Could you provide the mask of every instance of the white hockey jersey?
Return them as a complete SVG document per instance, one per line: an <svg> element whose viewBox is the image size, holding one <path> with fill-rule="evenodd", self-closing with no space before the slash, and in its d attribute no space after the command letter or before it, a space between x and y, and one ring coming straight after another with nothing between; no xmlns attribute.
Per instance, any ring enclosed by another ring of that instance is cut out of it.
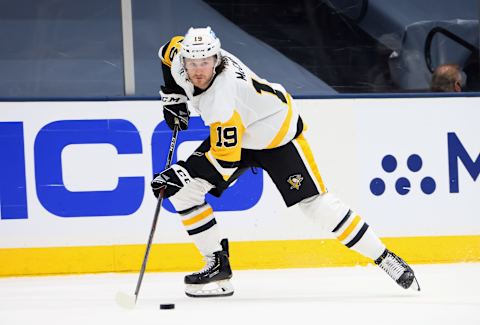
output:
<svg viewBox="0 0 480 325"><path fill-rule="evenodd" d="M176 84L184 90L190 102L190 106L198 112L205 124L210 127L211 148L206 157L227 180L234 170L222 168L218 161L227 162L235 162L240 161L242 148L259 150L274 148L285 144L292 140L297 132L297 125L299 116L291 97L280 84L271 83L259 77L236 57L225 50L221 51L225 67L214 79L211 85L205 90L195 94L193 85L189 80L180 60L179 55L175 55L180 47L175 47L175 37L170 43L166 52L162 57L162 48L159 54L164 64L170 66L172 76Z"/></svg>

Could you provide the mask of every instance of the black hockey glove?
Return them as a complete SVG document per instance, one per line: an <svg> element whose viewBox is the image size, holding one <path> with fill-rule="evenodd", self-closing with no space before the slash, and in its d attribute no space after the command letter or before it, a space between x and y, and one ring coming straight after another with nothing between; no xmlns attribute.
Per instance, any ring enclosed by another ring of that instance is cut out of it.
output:
<svg viewBox="0 0 480 325"><path fill-rule="evenodd" d="M182 104L164 105L163 110L164 117L165 121L169 127L173 130L175 123L175 118L178 118L180 130L184 130L188 129L189 115L188 109L186 103L180 103Z"/></svg>
<svg viewBox="0 0 480 325"><path fill-rule="evenodd" d="M187 97L184 95L174 93L170 90L162 86L160 93L163 106L163 110L164 118L168 126L173 130L175 125L175 119L178 118L180 125L180 130L184 130L188 129L189 115L187 104Z"/></svg>
<svg viewBox="0 0 480 325"><path fill-rule="evenodd" d="M172 196L175 194L188 183L191 181L191 177L186 169L179 165L175 164L158 174L154 174L154 179L152 180L151 185L154 195L158 198L161 189L165 187L164 197L167 198Z"/></svg>

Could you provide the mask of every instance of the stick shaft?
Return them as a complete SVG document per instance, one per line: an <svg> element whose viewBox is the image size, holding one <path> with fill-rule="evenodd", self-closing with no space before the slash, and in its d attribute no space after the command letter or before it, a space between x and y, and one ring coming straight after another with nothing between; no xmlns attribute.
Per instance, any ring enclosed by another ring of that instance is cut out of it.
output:
<svg viewBox="0 0 480 325"><path fill-rule="evenodd" d="M138 279L135 291L135 302L137 301L139 293L143 279L146 268L151 247L156 228L159 215L163 201L165 188L162 188L160 191L157 202L153 220L147 244L146 249ZM171 164L176 143L179 129L178 122L174 127L166 163L165 169L169 168Z"/></svg>

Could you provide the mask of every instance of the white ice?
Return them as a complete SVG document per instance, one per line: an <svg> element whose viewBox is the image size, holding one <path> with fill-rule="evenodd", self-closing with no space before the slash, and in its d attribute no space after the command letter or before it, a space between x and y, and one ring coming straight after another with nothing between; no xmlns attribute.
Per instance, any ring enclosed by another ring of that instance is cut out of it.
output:
<svg viewBox="0 0 480 325"><path fill-rule="evenodd" d="M402 290L382 271L375 266L342 268L235 271L233 281L235 296L224 298L189 298L184 295L183 273L146 273L135 310L124 310L116 305L114 297L118 290L133 294L137 280L138 274L110 274L34 277L0 278L0 325L98 325L183 324L187 325L208 324L222 325L243 324L393 324L480 325L480 263L429 265L413 265L423 291ZM175 303L175 310L159 310L160 303Z"/></svg>

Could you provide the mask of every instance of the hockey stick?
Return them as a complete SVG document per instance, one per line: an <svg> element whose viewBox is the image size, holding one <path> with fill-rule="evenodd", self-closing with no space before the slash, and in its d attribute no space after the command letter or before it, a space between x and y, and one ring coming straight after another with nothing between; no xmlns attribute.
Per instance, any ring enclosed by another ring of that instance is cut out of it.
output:
<svg viewBox="0 0 480 325"><path fill-rule="evenodd" d="M134 296L127 294L123 292L117 292L116 296L116 300L117 304L124 308L129 309L133 309L136 304L141 286L145 271L154 235L156 228L159 215L163 201L165 188L161 188L160 191L157 202L153 220L145 253L143 260L136 287L135 291ZM165 169L169 168L171 164L176 143L179 129L179 123L178 119L175 119L175 125L173 130L172 137L167 158Z"/></svg>

